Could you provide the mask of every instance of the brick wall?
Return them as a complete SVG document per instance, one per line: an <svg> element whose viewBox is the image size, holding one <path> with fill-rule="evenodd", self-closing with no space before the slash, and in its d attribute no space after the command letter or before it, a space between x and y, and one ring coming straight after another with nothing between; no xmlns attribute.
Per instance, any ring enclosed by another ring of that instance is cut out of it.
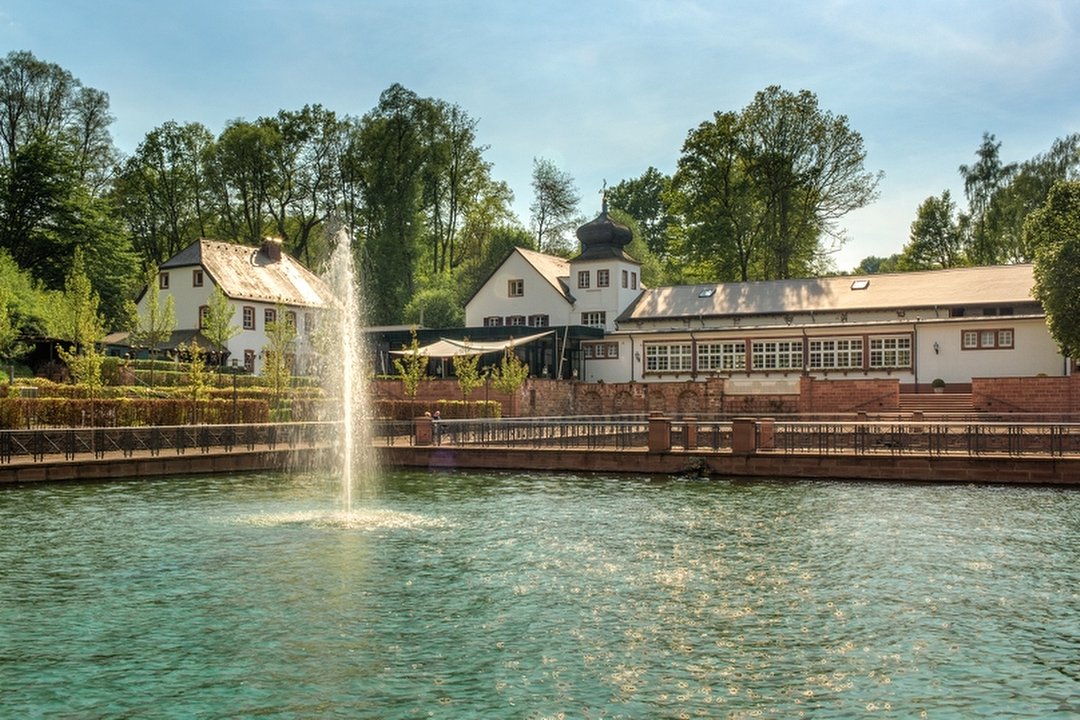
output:
<svg viewBox="0 0 1080 720"><path fill-rule="evenodd" d="M863 412L887 412L896 411L899 407L900 384L898 379L875 379L825 380L803 375L801 382L798 412L805 414L817 414Z"/></svg>
<svg viewBox="0 0 1080 720"><path fill-rule="evenodd" d="M1052 377L972 378L972 404L976 411L991 413L1035 413L1060 415L1080 412L1080 375Z"/></svg>

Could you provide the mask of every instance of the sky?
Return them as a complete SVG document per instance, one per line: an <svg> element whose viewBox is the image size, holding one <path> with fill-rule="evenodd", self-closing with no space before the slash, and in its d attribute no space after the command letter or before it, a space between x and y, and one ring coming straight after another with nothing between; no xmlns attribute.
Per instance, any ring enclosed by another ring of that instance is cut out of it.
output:
<svg viewBox="0 0 1080 720"><path fill-rule="evenodd" d="M833 257L838 270L850 270L868 255L886 256L901 251L920 202L947 189L964 205L959 165L974 162L984 131L997 136L1005 162L1022 161L1048 150L1055 139L1080 130L1080 1L824 0L805 2L674 0L408 0L377 2L368 0L0 0L0 48L31 51L38 59L62 66L84 84L109 94L114 142L122 153L131 154L149 131L169 121L202 123L216 135L233 119L251 120L317 103L341 115L362 116L376 105L381 92L396 82L418 94L458 105L478 122L477 135L495 176L515 192L514 210L528 224L533 158L550 159L575 179L585 217L598 214L602 184L638 177L650 166L672 174L688 132L718 112L741 111L768 85L814 92L822 110L843 116L864 141L866 170L883 172L877 201L844 217L847 241Z"/></svg>

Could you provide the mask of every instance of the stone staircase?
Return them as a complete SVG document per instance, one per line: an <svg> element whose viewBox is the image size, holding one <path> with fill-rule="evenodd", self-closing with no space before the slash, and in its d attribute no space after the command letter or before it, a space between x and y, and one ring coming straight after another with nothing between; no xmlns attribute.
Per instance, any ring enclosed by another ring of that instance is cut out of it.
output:
<svg viewBox="0 0 1080 720"><path fill-rule="evenodd" d="M970 415L975 413L971 393L930 393L900 393L899 398L899 410L904 413L920 411L926 414Z"/></svg>

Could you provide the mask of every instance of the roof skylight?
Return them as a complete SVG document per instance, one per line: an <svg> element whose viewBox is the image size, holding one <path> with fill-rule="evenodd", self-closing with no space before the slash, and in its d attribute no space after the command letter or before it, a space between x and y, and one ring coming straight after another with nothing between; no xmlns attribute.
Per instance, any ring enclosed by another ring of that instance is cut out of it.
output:
<svg viewBox="0 0 1080 720"><path fill-rule="evenodd" d="M851 290L863 290L867 289L871 281L867 279L857 279L852 282L850 286Z"/></svg>
<svg viewBox="0 0 1080 720"><path fill-rule="evenodd" d="M715 294L716 290L715 288L704 288L699 292L698 297L701 298L707 298L711 297Z"/></svg>

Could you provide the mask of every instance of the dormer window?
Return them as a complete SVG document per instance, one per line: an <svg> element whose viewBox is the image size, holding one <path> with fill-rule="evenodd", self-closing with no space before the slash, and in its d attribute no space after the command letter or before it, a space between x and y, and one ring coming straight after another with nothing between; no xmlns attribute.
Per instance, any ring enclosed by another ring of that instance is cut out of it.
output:
<svg viewBox="0 0 1080 720"><path fill-rule="evenodd" d="M524 293L524 279L510 279L508 282L508 297L523 297Z"/></svg>

